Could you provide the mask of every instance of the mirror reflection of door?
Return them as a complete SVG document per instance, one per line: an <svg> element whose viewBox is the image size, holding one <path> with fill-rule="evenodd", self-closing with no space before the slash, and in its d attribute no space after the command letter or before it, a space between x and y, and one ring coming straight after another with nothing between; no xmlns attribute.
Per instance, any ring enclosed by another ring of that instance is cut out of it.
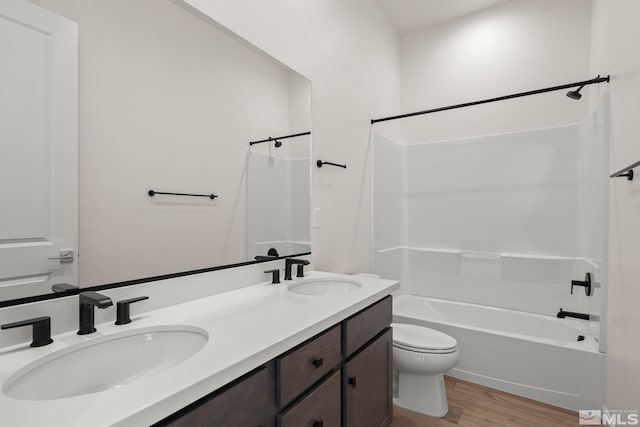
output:
<svg viewBox="0 0 640 427"><path fill-rule="evenodd" d="M77 24L23 0L1 0L0 5L0 118L0 301L48 293L53 283L77 283Z"/></svg>

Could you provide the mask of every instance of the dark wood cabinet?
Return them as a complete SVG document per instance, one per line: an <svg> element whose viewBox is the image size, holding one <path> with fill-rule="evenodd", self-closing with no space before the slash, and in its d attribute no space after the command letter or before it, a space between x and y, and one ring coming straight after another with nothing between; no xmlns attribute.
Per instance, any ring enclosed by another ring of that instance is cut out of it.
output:
<svg viewBox="0 0 640 427"><path fill-rule="evenodd" d="M388 296L294 348L284 353L268 363L159 422L154 426L189 427L387 427L392 420L392 372L391 297Z"/></svg>
<svg viewBox="0 0 640 427"><path fill-rule="evenodd" d="M220 390L198 401L159 423L155 426L180 427L233 427L275 427L275 417L277 410L275 399L275 363L271 362L266 365L237 380Z"/></svg>
<svg viewBox="0 0 640 427"><path fill-rule="evenodd" d="M345 366L345 415L347 427L378 427L387 426L391 423L392 417L392 329L387 327L387 330L348 361Z"/></svg>
<svg viewBox="0 0 640 427"><path fill-rule="evenodd" d="M341 408L342 404L341 393L341 372L337 371L298 403L278 417L278 427L341 427Z"/></svg>
<svg viewBox="0 0 640 427"><path fill-rule="evenodd" d="M312 339L293 350L280 356L276 359L278 392L278 403L280 407L284 407L315 383L337 367L342 360L341 353L341 333L339 325Z"/></svg>
<svg viewBox="0 0 640 427"><path fill-rule="evenodd" d="M392 296L387 296L353 316L345 320L343 325L344 354L346 358L350 356L391 324L392 316Z"/></svg>

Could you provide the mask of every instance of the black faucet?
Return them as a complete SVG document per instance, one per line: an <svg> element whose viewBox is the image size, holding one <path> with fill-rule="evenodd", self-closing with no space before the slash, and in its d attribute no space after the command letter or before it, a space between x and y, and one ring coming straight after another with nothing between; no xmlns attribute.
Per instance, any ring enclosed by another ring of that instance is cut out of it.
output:
<svg viewBox="0 0 640 427"><path fill-rule="evenodd" d="M309 265L311 263L307 260L295 259L291 258L287 258L285 261L285 275L284 280L292 280L292 266L297 264L297 273L296 277L304 277L304 272L303 270L305 265Z"/></svg>
<svg viewBox="0 0 640 427"><path fill-rule="evenodd" d="M127 324L132 322L130 315L130 305L137 302L149 299L147 295L133 298L119 301L118 301L116 305L116 317L115 325L122 325Z"/></svg>
<svg viewBox="0 0 640 427"><path fill-rule="evenodd" d="M77 333L79 335L91 334L91 333L96 332L95 326L94 307L104 309L114 304L109 297L96 292L88 291L79 293L79 329Z"/></svg>
<svg viewBox="0 0 640 427"><path fill-rule="evenodd" d="M272 274L272 284L279 284L280 282L280 270L278 269L274 269L272 270L268 270L263 272L266 274Z"/></svg>
<svg viewBox="0 0 640 427"><path fill-rule="evenodd" d="M559 318L564 318L568 317L580 319L584 320L588 320L590 319L590 315L589 314L566 311L564 311L561 307L560 310L557 314L558 319Z"/></svg>
<svg viewBox="0 0 640 427"><path fill-rule="evenodd" d="M32 326L32 340L31 347L38 347L47 345L53 342L51 335L51 327L50 316L40 317L11 323L3 325L0 328L3 329L10 329L25 326Z"/></svg>

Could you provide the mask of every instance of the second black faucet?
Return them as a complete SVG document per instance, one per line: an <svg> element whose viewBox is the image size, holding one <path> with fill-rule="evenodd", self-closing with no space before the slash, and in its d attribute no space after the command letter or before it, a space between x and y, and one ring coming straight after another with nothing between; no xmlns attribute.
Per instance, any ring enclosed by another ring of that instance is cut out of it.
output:
<svg viewBox="0 0 640 427"><path fill-rule="evenodd" d="M95 325L94 307L104 309L113 305L112 300L107 296L91 291L79 293L79 329L77 333L79 335L84 335L96 332Z"/></svg>
<svg viewBox="0 0 640 427"><path fill-rule="evenodd" d="M113 305L111 298L96 292L88 291L79 293L79 326L78 335L84 335L96 332L94 308L104 309ZM115 324L120 325L131 323L130 314L130 305L136 302L148 299L147 295L139 297L118 301L117 306L117 318Z"/></svg>
<svg viewBox="0 0 640 427"><path fill-rule="evenodd" d="M304 277L304 266L310 264L310 261L306 260L299 259L287 258L285 261L285 275L284 280L292 280L292 266L297 264L297 273L296 277Z"/></svg>

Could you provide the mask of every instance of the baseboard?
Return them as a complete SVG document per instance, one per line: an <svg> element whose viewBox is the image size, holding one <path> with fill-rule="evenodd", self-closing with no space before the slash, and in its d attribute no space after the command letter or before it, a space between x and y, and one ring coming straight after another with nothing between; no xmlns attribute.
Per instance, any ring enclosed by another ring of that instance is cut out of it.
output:
<svg viewBox="0 0 640 427"><path fill-rule="evenodd" d="M448 376L484 386L530 399L539 402L571 411L575 411L580 410L578 401L579 396L575 394L562 392L515 383L486 376L455 368L447 373Z"/></svg>

